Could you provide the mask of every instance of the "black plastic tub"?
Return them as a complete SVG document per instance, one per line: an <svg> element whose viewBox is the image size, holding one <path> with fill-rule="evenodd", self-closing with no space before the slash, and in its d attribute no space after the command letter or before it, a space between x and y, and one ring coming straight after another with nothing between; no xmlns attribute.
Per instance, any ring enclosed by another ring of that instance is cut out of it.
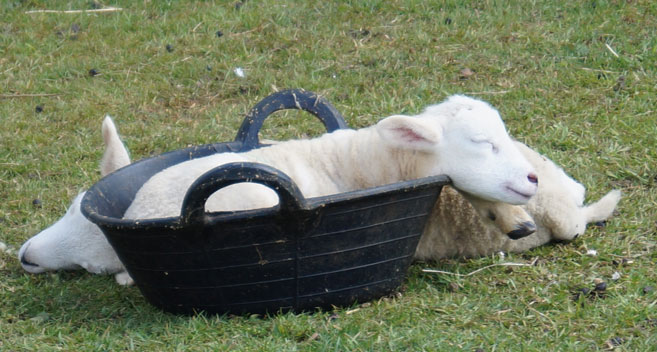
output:
<svg viewBox="0 0 657 352"><path fill-rule="evenodd" d="M272 167L253 163L233 163L216 168L201 176L190 188L181 209L181 217L135 221L121 219L140 187L154 174L177 163L215 153L247 150L260 146L257 133L266 117L274 111L286 108L304 109L320 118L329 131L344 127L344 120L327 101L309 92L296 90L277 93L256 105L241 127L236 141L183 149L139 161L107 176L91 187L82 200L82 212L101 228L143 294L150 303L168 312L190 314L201 311L212 313L272 313L289 310L300 311L365 302L394 292L403 281L427 219L443 185L450 183L448 177L438 176L324 197L305 199L290 178ZM280 201L276 207L248 211L205 213L204 204L210 194L223 187L238 182L258 182L269 186L278 193Z"/></svg>

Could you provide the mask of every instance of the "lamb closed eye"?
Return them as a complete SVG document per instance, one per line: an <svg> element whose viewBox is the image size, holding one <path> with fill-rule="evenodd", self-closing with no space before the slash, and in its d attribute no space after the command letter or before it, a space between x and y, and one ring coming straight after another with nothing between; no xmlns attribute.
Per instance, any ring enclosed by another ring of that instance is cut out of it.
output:
<svg viewBox="0 0 657 352"><path fill-rule="evenodd" d="M494 143L488 140L482 139L472 139L472 141L478 144L485 144L489 145L491 149L494 153L498 153L499 149Z"/></svg>

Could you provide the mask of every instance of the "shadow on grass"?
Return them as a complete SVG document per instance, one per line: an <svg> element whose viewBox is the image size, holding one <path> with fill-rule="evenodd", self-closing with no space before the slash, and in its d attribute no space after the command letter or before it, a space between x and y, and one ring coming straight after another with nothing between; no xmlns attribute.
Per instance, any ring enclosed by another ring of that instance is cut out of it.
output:
<svg viewBox="0 0 657 352"><path fill-rule="evenodd" d="M149 317L159 320L169 320L176 317L160 311L149 305L136 287L126 287L117 285L112 275L92 275L83 271L65 271L32 275L17 269L5 271L4 287L0 306L5 306L2 310L7 322L15 322L27 320L42 321L71 322L75 324L93 321L95 325L108 325L121 321L150 321L144 317Z"/></svg>

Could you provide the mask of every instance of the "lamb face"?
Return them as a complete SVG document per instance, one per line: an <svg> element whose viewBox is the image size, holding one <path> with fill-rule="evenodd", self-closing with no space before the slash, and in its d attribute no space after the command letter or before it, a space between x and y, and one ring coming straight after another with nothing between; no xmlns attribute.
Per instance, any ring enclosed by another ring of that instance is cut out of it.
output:
<svg viewBox="0 0 657 352"><path fill-rule="evenodd" d="M485 102L462 96L453 96L443 103L428 108L418 117L437 122L442 128L441 137L435 148L440 163L433 173L438 174L442 173L449 175L455 188L485 200L505 202L512 204L526 204L537 191L538 179L533 167L518 150L509 136L498 112Z"/></svg>
<svg viewBox="0 0 657 352"><path fill-rule="evenodd" d="M588 223L604 220L611 216L621 196L620 191L613 190L596 202L584 205L585 189L581 184L566 174L563 169L548 159L520 142L516 142L516 147L533 166L541 181L536 194L526 205L520 206L481 200L448 187L444 188L433 210L416 251L416 259L427 260L435 260L450 257L474 257L490 255L500 251L509 252L522 252L552 241L570 241L583 234ZM522 225L527 219L535 221L536 226L534 234L519 239L516 237L517 225Z"/></svg>
<svg viewBox="0 0 657 352"><path fill-rule="evenodd" d="M513 205L501 202L492 202L487 200L483 200L472 196L466 193L459 193L463 198L469 202L473 209L483 221L490 221L494 226L505 234L511 239L516 240L530 235L536 232L537 228L533 218L527 212L523 206ZM529 202L531 203L535 197Z"/></svg>
<svg viewBox="0 0 657 352"><path fill-rule="evenodd" d="M51 226L34 236L24 243L19 251L18 257L24 270L33 273L40 273L56 270L69 270L82 268L93 273L113 273L123 270L123 266L103 234L99 227L87 220L80 211L80 203L84 195L84 191L76 197L64 216Z"/></svg>
<svg viewBox="0 0 657 352"><path fill-rule="evenodd" d="M18 257L23 268L30 273L41 273L49 271L62 270L84 269L93 273L117 273L116 278L117 282L123 285L128 285L133 283L112 247L106 239L99 227L87 220L80 210L80 205L84 192L76 197L64 216L54 224L28 240L24 243L19 251ZM101 175L105 175L130 163L130 159L127 150L121 141L111 118L107 115L102 125L102 130L105 146L105 151L100 164Z"/></svg>

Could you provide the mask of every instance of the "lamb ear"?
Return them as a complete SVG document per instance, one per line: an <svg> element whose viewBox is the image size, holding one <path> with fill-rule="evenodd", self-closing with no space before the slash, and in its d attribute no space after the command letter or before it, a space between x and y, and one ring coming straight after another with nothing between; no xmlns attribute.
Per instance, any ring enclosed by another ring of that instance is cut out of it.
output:
<svg viewBox="0 0 657 352"><path fill-rule="evenodd" d="M376 129L384 141L390 145L398 148L425 151L431 151L439 141L440 136L442 132L439 126L429 121L420 118L401 115L393 115L382 120L376 125Z"/></svg>
<svg viewBox="0 0 657 352"><path fill-rule="evenodd" d="M130 158L127 150L121 141L117 132L117 130L110 116L107 115L102 124L102 131L105 147L105 151L100 163L101 175L104 176L126 165L130 164Z"/></svg>

